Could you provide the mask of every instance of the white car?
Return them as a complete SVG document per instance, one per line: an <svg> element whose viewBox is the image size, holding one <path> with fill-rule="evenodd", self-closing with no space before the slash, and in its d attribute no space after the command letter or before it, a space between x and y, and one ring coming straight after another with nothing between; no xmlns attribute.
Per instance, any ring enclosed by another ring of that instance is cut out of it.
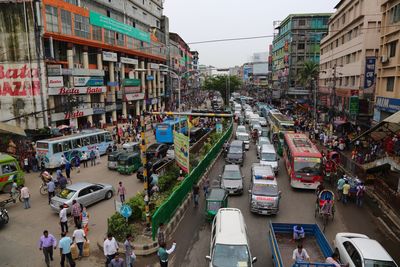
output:
<svg viewBox="0 0 400 267"><path fill-rule="evenodd" d="M243 133L247 134L247 131L245 126L243 125L239 125L237 128L235 136L237 140L237 137L239 133Z"/></svg>
<svg viewBox="0 0 400 267"><path fill-rule="evenodd" d="M259 120L260 125L263 127L267 126L267 122L265 118L264 117L260 117Z"/></svg>
<svg viewBox="0 0 400 267"><path fill-rule="evenodd" d="M383 247L375 240L371 239L367 236L362 234L352 233L338 233L335 238L334 244L339 254L340 260L342 264L347 264L351 267L366 267L375 266L396 267L398 266L393 259Z"/></svg>
<svg viewBox="0 0 400 267"><path fill-rule="evenodd" d="M269 138L267 137L263 137L261 135L257 141L257 157L259 158L260 156L261 146L265 144L271 144Z"/></svg>

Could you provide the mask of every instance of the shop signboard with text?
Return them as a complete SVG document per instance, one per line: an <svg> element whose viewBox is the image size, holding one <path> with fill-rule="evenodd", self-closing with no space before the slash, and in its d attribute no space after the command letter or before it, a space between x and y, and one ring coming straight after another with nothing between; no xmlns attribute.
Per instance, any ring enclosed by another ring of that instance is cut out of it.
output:
<svg viewBox="0 0 400 267"><path fill-rule="evenodd" d="M380 110L383 111L393 113L400 111L400 99L396 98L393 98L379 97L380 96L376 97L375 107Z"/></svg>
<svg viewBox="0 0 400 267"><path fill-rule="evenodd" d="M40 92L40 82L39 78L40 74L39 70L38 65L34 63L30 64L11 64L5 63L0 65L0 94L3 98L6 96L18 97L23 96L38 96Z"/></svg>
<svg viewBox="0 0 400 267"><path fill-rule="evenodd" d="M59 88L64 86L63 77L61 76L49 76L48 79L48 87L51 88L57 87Z"/></svg>
<svg viewBox="0 0 400 267"><path fill-rule="evenodd" d="M131 93L140 93L141 91L140 87L138 86L126 86L125 88L124 86L124 91L126 94Z"/></svg>
<svg viewBox="0 0 400 267"><path fill-rule="evenodd" d="M140 86L141 84L141 80L139 79L124 79L123 81L123 85L126 86Z"/></svg>
<svg viewBox="0 0 400 267"><path fill-rule="evenodd" d="M84 77L75 77L73 78L74 86L102 86L104 83L104 81L102 77L90 77L86 76Z"/></svg>
<svg viewBox="0 0 400 267"><path fill-rule="evenodd" d="M62 113L63 112L57 113L55 113L51 114L51 120L54 121L64 120L68 119L72 119L85 116L92 115L93 113L93 109L91 108L87 108L89 109L81 109L70 112Z"/></svg>
<svg viewBox="0 0 400 267"><path fill-rule="evenodd" d="M125 64L138 65L138 60L136 59L128 58L124 57L120 57L120 62Z"/></svg>
<svg viewBox="0 0 400 267"><path fill-rule="evenodd" d="M103 61L116 62L117 62L118 59L117 54L117 53L106 51L104 51L102 52L103 56Z"/></svg>
<svg viewBox="0 0 400 267"><path fill-rule="evenodd" d="M125 94L126 101L129 101L140 100L144 99L144 93L134 93L132 94Z"/></svg>
<svg viewBox="0 0 400 267"><path fill-rule="evenodd" d="M365 72L364 87L365 89L369 88L374 84L375 80L375 74L376 58L374 57L367 57L366 59L365 68Z"/></svg>
<svg viewBox="0 0 400 267"><path fill-rule="evenodd" d="M350 115L357 115L359 112L359 97L357 96L351 96L349 99L349 111Z"/></svg>
<svg viewBox="0 0 400 267"><path fill-rule="evenodd" d="M70 88L66 87L56 88L49 88L48 90L48 94L51 95L62 95L81 94L94 94L105 93L107 90L106 86L98 86L96 87L74 87Z"/></svg>

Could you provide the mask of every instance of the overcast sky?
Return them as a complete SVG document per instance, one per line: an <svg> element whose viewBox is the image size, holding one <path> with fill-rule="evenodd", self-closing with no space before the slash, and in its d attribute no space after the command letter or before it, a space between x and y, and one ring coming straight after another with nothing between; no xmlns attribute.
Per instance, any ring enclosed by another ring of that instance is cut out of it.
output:
<svg viewBox="0 0 400 267"><path fill-rule="evenodd" d="M334 12L334 7L340 0L165 0L164 5L164 14L169 17L169 23L170 31L178 33L187 43L210 40L232 38L273 35L273 21L282 21L287 15L297 13L309 13L320 12L325 13ZM260 52L267 51L269 46L272 42L272 38L211 43L190 45L191 49L199 51L200 64L211 65L222 68L241 65L249 60L254 52Z"/></svg>

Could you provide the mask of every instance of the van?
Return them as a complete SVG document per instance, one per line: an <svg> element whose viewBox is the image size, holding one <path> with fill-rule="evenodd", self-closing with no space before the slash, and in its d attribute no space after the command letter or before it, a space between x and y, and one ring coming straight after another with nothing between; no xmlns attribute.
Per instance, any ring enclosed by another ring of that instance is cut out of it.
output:
<svg viewBox="0 0 400 267"><path fill-rule="evenodd" d="M281 193L278 188L277 180L272 169L271 165L262 165L256 163L252 165L251 174L251 182L249 192L250 197L249 199L250 211L256 213L264 215L268 215L277 214L279 210L279 206L281 195Z"/></svg>
<svg viewBox="0 0 400 267"><path fill-rule="evenodd" d="M247 232L247 228L241 210L234 208L220 208L218 211L213 221L212 225L210 247L210 255L205 258L210 261L209 267L226 266L247 266L252 267L254 262L256 262L256 257L252 258L249 243Z"/></svg>
<svg viewBox="0 0 400 267"><path fill-rule="evenodd" d="M0 191L7 193L11 192L12 184L13 180L15 179L18 186L24 183L24 172L22 171L18 162L15 158L7 154L0 153Z"/></svg>
<svg viewBox="0 0 400 267"><path fill-rule="evenodd" d="M240 132L241 133L237 133L236 136L237 140L243 141L245 146L245 149L248 150L249 150L250 144L250 137L248 133L244 133Z"/></svg>
<svg viewBox="0 0 400 267"><path fill-rule="evenodd" d="M229 149L226 158L226 162L230 164L239 164L243 167L245 152L245 146L243 141L238 140L234 140L234 142L233 140L229 146Z"/></svg>
<svg viewBox="0 0 400 267"><path fill-rule="evenodd" d="M272 144L265 144L261 146L260 159L260 164L265 165L270 165L272 168L276 176L278 173L278 163L279 159L274 147Z"/></svg>

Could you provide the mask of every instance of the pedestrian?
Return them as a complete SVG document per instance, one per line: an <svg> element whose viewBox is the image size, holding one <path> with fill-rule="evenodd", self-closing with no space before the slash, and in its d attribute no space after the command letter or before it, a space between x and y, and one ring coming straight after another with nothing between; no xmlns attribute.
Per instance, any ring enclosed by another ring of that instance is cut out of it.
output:
<svg viewBox="0 0 400 267"><path fill-rule="evenodd" d="M79 257L80 259L83 255L83 250L84 242L87 241L87 238L85 233L83 229L82 228L81 224L79 224L76 230L75 229L73 233L73 237L72 241L75 242L78 248L79 252Z"/></svg>
<svg viewBox="0 0 400 267"><path fill-rule="evenodd" d="M120 198L120 200L123 204L125 202L126 188L123 186L121 181L120 180L119 185L117 192Z"/></svg>
<svg viewBox="0 0 400 267"><path fill-rule="evenodd" d="M67 178L63 175L62 176L61 170L59 170L57 171L58 177L58 183L61 189L65 189L67 184L68 184Z"/></svg>
<svg viewBox="0 0 400 267"><path fill-rule="evenodd" d="M100 164L101 163L100 156L99 148L97 146L96 149L95 153L96 157L96 161L98 161L95 163Z"/></svg>
<svg viewBox="0 0 400 267"><path fill-rule="evenodd" d="M27 156L26 156L23 161L24 165L24 169L26 173L30 173L29 162L29 160Z"/></svg>
<svg viewBox="0 0 400 267"><path fill-rule="evenodd" d="M207 198L209 188L210 184L210 182L208 178L207 176L203 184L203 189L205 198Z"/></svg>
<svg viewBox="0 0 400 267"><path fill-rule="evenodd" d="M362 207L363 203L363 200L365 191L365 187L363 182L362 182L357 186L356 190L357 188L356 197L356 204L358 207Z"/></svg>
<svg viewBox="0 0 400 267"><path fill-rule="evenodd" d="M110 267L124 267L125 265L124 266L124 261L120 256L118 252L114 255L116 256L111 260L110 265Z"/></svg>
<svg viewBox="0 0 400 267"><path fill-rule="evenodd" d="M68 223L67 214L68 208L66 206L62 205L59 206L60 208L59 216L60 220L61 232L65 232L68 233Z"/></svg>
<svg viewBox="0 0 400 267"><path fill-rule="evenodd" d="M81 226L81 212L82 212L80 203L79 203L74 199L72 202L72 213L74 220L75 226L77 229L80 224Z"/></svg>
<svg viewBox="0 0 400 267"><path fill-rule="evenodd" d="M337 186L338 200L339 202L342 198L343 192L343 187L345 183L345 175L344 175L337 181Z"/></svg>
<svg viewBox="0 0 400 267"><path fill-rule="evenodd" d="M107 239L104 240L103 246L104 250L104 254L106 258L106 264L105 262L106 267L108 267L112 259L114 259L115 256L118 251L119 248L117 243L115 239L110 232L109 234L108 232Z"/></svg>
<svg viewBox="0 0 400 267"><path fill-rule="evenodd" d="M294 261L295 262L303 262L311 260L307 252L303 247L302 244L298 244L297 248L293 251L293 254L292 258Z"/></svg>
<svg viewBox="0 0 400 267"><path fill-rule="evenodd" d="M72 165L71 165L70 161L66 161L65 166L65 171L67 178L68 181L71 185L72 183L71 178L70 174L71 174Z"/></svg>
<svg viewBox="0 0 400 267"><path fill-rule="evenodd" d="M27 187L23 184L20 186L22 187L20 191L21 198L23 199L24 205L24 209L28 209L30 208L30 204L29 199L30 199L30 195L28 187Z"/></svg>
<svg viewBox="0 0 400 267"><path fill-rule="evenodd" d="M65 165L67 161L64 155L62 153L60 163L61 167L63 167Z"/></svg>
<svg viewBox="0 0 400 267"><path fill-rule="evenodd" d="M76 154L75 159L75 166L77 170L77 173L80 173L80 164L81 160L78 154L77 156Z"/></svg>
<svg viewBox="0 0 400 267"><path fill-rule="evenodd" d="M48 202L49 206L51 202L51 198L55 196L55 184L52 178L47 184L48 198Z"/></svg>
<svg viewBox="0 0 400 267"><path fill-rule="evenodd" d="M86 151L85 150L82 154L82 157L83 167L86 168L88 167L87 160L88 160L88 156Z"/></svg>
<svg viewBox="0 0 400 267"><path fill-rule="evenodd" d="M50 266L50 261L53 261L53 249L55 250L57 247L57 241L55 237L53 235L49 234L47 230L44 230L43 234L40 238L39 243L39 249L42 250L45 258L45 262L47 266L48 267Z"/></svg>
<svg viewBox="0 0 400 267"><path fill-rule="evenodd" d="M200 189L198 185L196 184L194 184L192 189L193 191L194 207L198 207L199 199L199 191Z"/></svg>
<svg viewBox="0 0 400 267"><path fill-rule="evenodd" d="M65 259L67 259L70 266L71 267L75 267L75 263L73 259L72 260L71 248L72 240L70 237L66 236L66 232L62 232L61 235L62 238L60 239L59 243L61 259L60 265L61 263L61 267L64 267Z"/></svg>
<svg viewBox="0 0 400 267"><path fill-rule="evenodd" d="M342 190L343 190L343 196L342 200L344 204L347 204L350 188L350 185L348 181L346 180Z"/></svg>
<svg viewBox="0 0 400 267"><path fill-rule="evenodd" d="M165 241L165 232L164 223L160 223L159 227L157 231L157 239L159 246L163 243L165 243L166 239Z"/></svg>
<svg viewBox="0 0 400 267"><path fill-rule="evenodd" d="M90 155L91 166L95 166L96 164L96 154L94 150L91 150Z"/></svg>
<svg viewBox="0 0 400 267"><path fill-rule="evenodd" d="M171 248L167 250L166 247L166 243L164 242L162 243L161 243L159 248L157 254L159 258L161 267L168 267L168 256L172 253L173 253L176 247L176 243L174 241Z"/></svg>
<svg viewBox="0 0 400 267"><path fill-rule="evenodd" d="M133 251L134 247L132 244L132 235L130 234L128 234L124 243L125 252L126 260L125 258L126 266L127 267L133 267L133 265L136 259L136 256Z"/></svg>

